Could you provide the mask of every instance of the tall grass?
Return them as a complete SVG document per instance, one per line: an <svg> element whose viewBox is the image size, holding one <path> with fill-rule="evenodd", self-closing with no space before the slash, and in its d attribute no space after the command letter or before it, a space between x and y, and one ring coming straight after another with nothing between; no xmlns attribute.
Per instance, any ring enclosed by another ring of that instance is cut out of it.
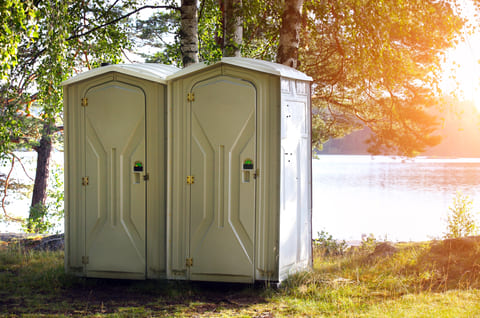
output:
<svg viewBox="0 0 480 318"><path fill-rule="evenodd" d="M479 250L480 242L474 238L437 242L402 244L397 245L398 251L390 256L378 256L360 251L332 257L320 257L316 259L314 271L291 276L283 285L275 299L280 302L286 301L297 308L297 313L302 315L313 311L321 317L391 317L471 317L472 312L480 316L480 305L472 299L480 294L477 289L480 285L480 255Z"/></svg>
<svg viewBox="0 0 480 318"><path fill-rule="evenodd" d="M0 251L0 313L35 316L40 314L52 316L73 315L104 317L148 317L152 316L207 317L228 317L232 316L253 317L472 317L480 317L480 290L480 239L468 238L423 243L397 244L397 252L391 255L374 256L369 249L359 250L338 255L325 257L317 250L314 270L290 276L278 289L262 288L215 287L181 282L151 281L141 282L121 282L109 280L90 280L71 277L63 273L63 252L36 252L17 245Z"/></svg>

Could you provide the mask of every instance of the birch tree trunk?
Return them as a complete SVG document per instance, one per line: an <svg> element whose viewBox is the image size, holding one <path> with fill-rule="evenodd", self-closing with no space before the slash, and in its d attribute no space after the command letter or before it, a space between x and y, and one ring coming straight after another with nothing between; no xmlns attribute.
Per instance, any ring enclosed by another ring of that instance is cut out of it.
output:
<svg viewBox="0 0 480 318"><path fill-rule="evenodd" d="M223 30L224 35L223 56L232 57L241 57L241 47L243 39L243 23L242 4L242 0L223 0L224 7Z"/></svg>
<svg viewBox="0 0 480 318"><path fill-rule="evenodd" d="M279 45L277 55L277 63L283 64L294 68L298 68L298 52L300 40L300 32L302 24L302 20L301 13L304 0L285 0L285 7L282 16L282 21L280 31Z"/></svg>
<svg viewBox="0 0 480 318"><path fill-rule="evenodd" d="M199 62L198 51L198 30L197 7L197 0L181 0L181 18L180 41L180 50L181 50L183 66L185 67Z"/></svg>

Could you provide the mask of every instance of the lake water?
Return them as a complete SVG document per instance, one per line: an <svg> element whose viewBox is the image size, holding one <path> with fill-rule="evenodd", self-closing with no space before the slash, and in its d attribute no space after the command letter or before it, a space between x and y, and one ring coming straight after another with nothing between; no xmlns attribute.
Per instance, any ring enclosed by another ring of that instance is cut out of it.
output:
<svg viewBox="0 0 480 318"><path fill-rule="evenodd" d="M313 234L315 238L318 231L325 230L336 238L348 240L359 240L363 234L374 234L377 238L401 241L416 241L442 237L446 229L446 219L457 190L473 199L473 211L480 211L480 159L452 159L416 158L412 160L404 160L400 158L361 156L323 155L313 161Z"/></svg>
<svg viewBox="0 0 480 318"><path fill-rule="evenodd" d="M411 160L402 160L401 158L360 156L325 155L313 160L313 236L317 237L317 232L324 230L339 239L352 240L360 240L363 234L373 234L379 239L385 238L397 241L417 241L441 237L445 231L448 210L457 191L470 196L474 206L473 211L480 211L480 159L446 159L418 158ZM9 195L7 210L23 217L27 216L30 199L23 196ZM17 153L22 157L30 176L34 177L35 161L36 157L34 153ZM16 163L14 176L24 182L28 181L20 165ZM19 231L20 227L13 224L0 223L0 231ZM55 165L63 165L63 153L55 153L53 157ZM1 167L0 172L8 174L8 167Z"/></svg>

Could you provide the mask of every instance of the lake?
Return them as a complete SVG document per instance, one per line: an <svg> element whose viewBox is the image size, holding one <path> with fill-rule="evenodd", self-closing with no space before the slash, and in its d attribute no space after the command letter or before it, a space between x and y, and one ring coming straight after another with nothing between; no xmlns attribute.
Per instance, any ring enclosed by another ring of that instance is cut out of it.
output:
<svg viewBox="0 0 480 318"><path fill-rule="evenodd" d="M313 234L315 238L318 231L325 230L335 238L349 240L360 240L363 234L374 234L376 238L400 241L418 241L441 237L446 230L446 220L449 206L451 206L457 190L473 199L473 211L480 211L480 159L472 158L445 159L420 157L413 159L407 159L377 156L322 155L313 161Z"/></svg>
<svg viewBox="0 0 480 318"><path fill-rule="evenodd" d="M407 159L378 156L322 155L313 161L313 236L317 238L317 232L324 230L338 239L353 240L360 240L363 234L374 234L377 239L385 239L400 241L418 241L441 237L445 231L448 208L452 203L457 190L473 199L474 211L480 211L480 159L470 158L445 159L420 157L413 159ZM21 196L9 195L7 209L23 217L27 216L30 199ZM30 175L34 176L34 162L36 158L34 153L17 153L23 160ZM16 163L14 175L24 182L28 181L20 165ZM19 231L20 227L10 224L0 223L0 231ZM53 160L55 165L63 165L63 153L54 153ZM1 167L0 172L8 174L8 167Z"/></svg>

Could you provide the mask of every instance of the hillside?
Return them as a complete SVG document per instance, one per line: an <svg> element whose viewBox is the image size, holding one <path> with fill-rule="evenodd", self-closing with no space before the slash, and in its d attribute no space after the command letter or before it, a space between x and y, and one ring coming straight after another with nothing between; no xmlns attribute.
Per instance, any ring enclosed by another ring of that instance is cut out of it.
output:
<svg viewBox="0 0 480 318"><path fill-rule="evenodd" d="M437 146L426 151L423 155L429 156L462 157L480 157L480 113L471 102L464 102L454 105L452 109L438 116L444 118L442 127L436 133L444 138L442 142ZM323 150L319 154L368 154L365 142L370 134L369 129L365 129L353 133L343 138L332 140L326 143Z"/></svg>

